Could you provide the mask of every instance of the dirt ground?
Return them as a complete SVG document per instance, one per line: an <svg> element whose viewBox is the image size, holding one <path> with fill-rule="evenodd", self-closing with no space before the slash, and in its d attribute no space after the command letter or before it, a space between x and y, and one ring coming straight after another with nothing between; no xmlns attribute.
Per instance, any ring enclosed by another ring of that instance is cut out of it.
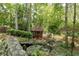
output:
<svg viewBox="0 0 79 59"><path fill-rule="evenodd" d="M54 34L51 35L47 34L43 34L43 39L47 39L46 40L50 38L52 40L65 42L65 35L64 34L58 35L52 35ZM79 37L75 37L74 41L75 47L79 47ZM72 37L68 36L68 43L70 44L72 41Z"/></svg>

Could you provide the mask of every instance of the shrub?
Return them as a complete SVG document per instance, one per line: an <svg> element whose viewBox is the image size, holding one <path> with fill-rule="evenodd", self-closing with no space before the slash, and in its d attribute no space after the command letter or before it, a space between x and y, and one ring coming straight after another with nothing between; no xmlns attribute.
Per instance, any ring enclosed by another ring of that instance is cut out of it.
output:
<svg viewBox="0 0 79 59"><path fill-rule="evenodd" d="M48 32L55 34L60 34L60 31L59 30L62 26L63 21L61 20L57 20L59 19L55 20L49 24L48 28Z"/></svg>
<svg viewBox="0 0 79 59"><path fill-rule="evenodd" d="M30 32L19 30L13 29L9 29L8 28L7 33L15 36L19 36L23 37L30 38L32 37L32 33Z"/></svg>
<svg viewBox="0 0 79 59"><path fill-rule="evenodd" d="M29 56L48 56L49 54L49 50L42 47L45 47L41 45L33 45L29 47L28 47L26 51Z"/></svg>

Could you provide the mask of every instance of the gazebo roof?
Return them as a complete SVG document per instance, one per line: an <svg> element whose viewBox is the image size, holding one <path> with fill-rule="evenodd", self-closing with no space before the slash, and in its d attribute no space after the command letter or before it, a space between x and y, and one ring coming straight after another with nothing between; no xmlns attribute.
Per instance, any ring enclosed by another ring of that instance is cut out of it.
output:
<svg viewBox="0 0 79 59"><path fill-rule="evenodd" d="M43 31L43 28L40 26L36 26L32 28L32 31Z"/></svg>

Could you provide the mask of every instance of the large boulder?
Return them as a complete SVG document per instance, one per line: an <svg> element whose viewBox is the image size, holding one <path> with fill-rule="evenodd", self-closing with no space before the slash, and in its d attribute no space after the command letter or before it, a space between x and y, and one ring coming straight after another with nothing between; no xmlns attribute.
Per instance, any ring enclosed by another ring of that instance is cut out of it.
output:
<svg viewBox="0 0 79 59"><path fill-rule="evenodd" d="M12 37L8 37L6 41L6 43L8 46L9 52L10 52L12 56L23 56L27 55L25 51L23 49L19 43L16 38Z"/></svg>
<svg viewBox="0 0 79 59"><path fill-rule="evenodd" d="M44 49L42 45L34 45L27 48L27 54L30 56L44 56L49 55L49 50L45 48Z"/></svg>
<svg viewBox="0 0 79 59"><path fill-rule="evenodd" d="M26 56L27 55L25 51L23 49L19 43L16 38L9 36L5 36L5 38L1 38L0 43L0 56Z"/></svg>

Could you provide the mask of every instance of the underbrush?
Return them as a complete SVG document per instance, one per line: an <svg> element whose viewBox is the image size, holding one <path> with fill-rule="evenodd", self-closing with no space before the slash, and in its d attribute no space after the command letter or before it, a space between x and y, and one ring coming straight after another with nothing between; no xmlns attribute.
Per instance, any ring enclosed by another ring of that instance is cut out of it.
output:
<svg viewBox="0 0 79 59"><path fill-rule="evenodd" d="M30 32L19 30L13 29L9 29L8 28L7 33L12 35L15 36L28 38L32 38L32 33Z"/></svg>
<svg viewBox="0 0 79 59"><path fill-rule="evenodd" d="M35 39L31 39L27 38L17 37L17 40L20 42L31 42L35 44L36 42L36 45L33 45L26 48L28 49L25 50L28 55L31 56L70 56L71 54L71 48L70 43L67 49L66 46L66 44L61 41L45 40L41 39L43 40ZM6 40L7 35L5 34L0 34L0 55L6 55L7 55L7 50L4 50L5 46L6 46L3 40ZM76 50L76 48L73 52L74 57L75 56L79 56L79 50ZM52 46L52 49L51 49L47 46ZM38 45L39 42L41 45ZM9 35L8 34L8 36L9 36ZM5 54L5 53L6 53L6 54Z"/></svg>

